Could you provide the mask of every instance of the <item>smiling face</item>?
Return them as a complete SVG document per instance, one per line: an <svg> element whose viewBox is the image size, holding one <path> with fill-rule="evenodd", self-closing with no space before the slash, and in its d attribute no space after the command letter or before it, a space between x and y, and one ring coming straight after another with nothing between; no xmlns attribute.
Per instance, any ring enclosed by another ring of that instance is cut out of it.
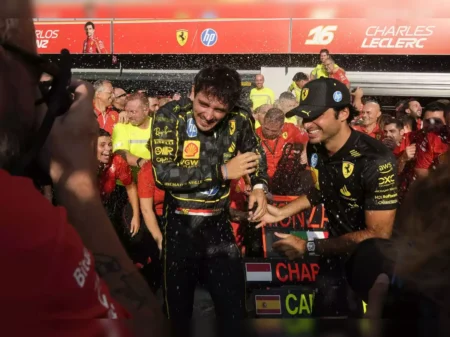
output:
<svg viewBox="0 0 450 337"><path fill-rule="evenodd" d="M214 96L205 94L204 91L199 91L195 97L193 103L193 113L197 128L201 131L206 132L213 130L216 125L224 118L225 118L229 110L228 106L221 102Z"/></svg>
<svg viewBox="0 0 450 337"><path fill-rule="evenodd" d="M104 164L108 164L111 158L112 154L112 142L111 137L105 136L100 136L99 138L98 136L97 149L97 158L99 162L100 163Z"/></svg>
<svg viewBox="0 0 450 337"><path fill-rule="evenodd" d="M338 118L336 118L336 113L334 109L330 108L321 115L315 119L311 121L304 121L304 126L308 134L309 138L309 143L313 144L324 143L334 138L340 131L344 123L342 121L348 118L349 113L347 109L341 111Z"/></svg>

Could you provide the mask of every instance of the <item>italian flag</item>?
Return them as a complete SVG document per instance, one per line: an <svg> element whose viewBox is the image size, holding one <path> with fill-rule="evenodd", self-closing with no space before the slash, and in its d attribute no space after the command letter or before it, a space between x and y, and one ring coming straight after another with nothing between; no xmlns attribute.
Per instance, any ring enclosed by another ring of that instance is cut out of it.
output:
<svg viewBox="0 0 450 337"><path fill-rule="evenodd" d="M330 234L326 231L294 231L289 234L291 234L297 236L306 241L312 241L316 239L327 239L329 235Z"/></svg>

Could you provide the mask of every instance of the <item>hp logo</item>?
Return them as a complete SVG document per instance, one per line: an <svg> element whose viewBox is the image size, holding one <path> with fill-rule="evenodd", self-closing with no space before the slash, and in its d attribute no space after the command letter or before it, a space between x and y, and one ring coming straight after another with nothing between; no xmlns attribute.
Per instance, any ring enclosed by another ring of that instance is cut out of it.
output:
<svg viewBox="0 0 450 337"><path fill-rule="evenodd" d="M214 46L216 43L218 39L218 35L214 29L208 28L204 30L201 35L201 40L202 44L208 47Z"/></svg>

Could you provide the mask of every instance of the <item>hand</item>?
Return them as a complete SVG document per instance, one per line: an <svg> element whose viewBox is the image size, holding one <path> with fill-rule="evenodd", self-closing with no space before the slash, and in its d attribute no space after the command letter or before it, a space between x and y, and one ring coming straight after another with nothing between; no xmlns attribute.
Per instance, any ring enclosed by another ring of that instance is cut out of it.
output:
<svg viewBox="0 0 450 337"><path fill-rule="evenodd" d="M306 246L307 242L299 237L289 234L279 233L275 232L275 235L281 239L273 244L272 247L275 250L277 250L283 253L291 260L297 259L302 257L306 251Z"/></svg>
<svg viewBox="0 0 450 337"><path fill-rule="evenodd" d="M181 95L179 93L175 93L172 98L173 101L177 101L181 99Z"/></svg>
<svg viewBox="0 0 450 337"><path fill-rule="evenodd" d="M71 89L74 93L74 101L69 110L62 116L56 118L47 140L39 154L39 162L42 169L50 174L54 184L58 184L63 174L66 180L75 173L84 174L88 174L94 181L98 164L96 153L96 146L99 126L92 113L92 104L94 93L92 85L86 82L80 81L73 81L71 84ZM43 113L39 118L43 118Z"/></svg>
<svg viewBox="0 0 450 337"><path fill-rule="evenodd" d="M307 165L308 163L307 154L306 147L302 152L300 159L301 166L302 165Z"/></svg>
<svg viewBox="0 0 450 337"><path fill-rule="evenodd" d="M249 199L249 206L248 204L249 209L252 209L256 201L257 203L257 208L253 214L253 212L249 212L250 217L256 221L258 221L267 211L267 199L265 194L263 190L261 189L254 189L251 193Z"/></svg>
<svg viewBox="0 0 450 337"><path fill-rule="evenodd" d="M142 160L141 160L137 166L140 168L144 167L145 164L149 162L149 160L144 159Z"/></svg>
<svg viewBox="0 0 450 337"><path fill-rule="evenodd" d="M397 143L396 142L393 138L387 137L382 140L382 143L392 151L397 147Z"/></svg>
<svg viewBox="0 0 450 337"><path fill-rule="evenodd" d="M405 148L404 154L406 158L407 161L411 160L415 157L416 151L416 144L412 144Z"/></svg>
<svg viewBox="0 0 450 337"><path fill-rule="evenodd" d="M133 216L132 220L131 221L130 232L132 237L133 237L139 232L140 226L140 220L139 216Z"/></svg>
<svg viewBox="0 0 450 337"><path fill-rule="evenodd" d="M128 113L125 111L123 111L119 113L119 123L127 124L129 120L128 119Z"/></svg>
<svg viewBox="0 0 450 337"><path fill-rule="evenodd" d="M226 165L227 173L227 180L239 179L245 175L255 172L260 160L261 156L252 152L248 152L243 154L239 154L228 162Z"/></svg>
<svg viewBox="0 0 450 337"><path fill-rule="evenodd" d="M256 227L257 229L263 227L267 224L274 223L278 222L284 219L281 209L278 208L272 205L267 205L267 211L265 215L260 219L261 221ZM257 220L253 220L253 218L249 218L249 221L253 222L257 222Z"/></svg>
<svg viewBox="0 0 450 337"><path fill-rule="evenodd" d="M354 98L362 98L364 95L363 89L359 87L356 90L350 94L356 97Z"/></svg>

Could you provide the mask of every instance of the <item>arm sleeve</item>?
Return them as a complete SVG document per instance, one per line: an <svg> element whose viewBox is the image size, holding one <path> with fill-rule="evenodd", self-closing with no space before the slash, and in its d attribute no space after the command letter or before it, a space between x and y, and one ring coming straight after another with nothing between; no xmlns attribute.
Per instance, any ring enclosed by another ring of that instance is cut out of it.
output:
<svg viewBox="0 0 450 337"><path fill-rule="evenodd" d="M392 153L385 156L385 157L374 160L368 161L363 172L363 188L365 192L364 210L389 210L396 209L398 203L397 176L397 166L395 158Z"/></svg>
<svg viewBox="0 0 450 337"><path fill-rule="evenodd" d="M106 54L108 53L102 40L98 39L97 42L97 44L99 51L100 54Z"/></svg>
<svg viewBox="0 0 450 337"><path fill-rule="evenodd" d="M199 189L210 189L222 183L222 178L220 165L210 165L207 158L202 158L201 153L202 150L200 141L187 139L185 141L181 135L180 127L184 126L185 120L174 111L180 111L180 106L175 103L171 104L169 103L159 110L156 114L152 132L151 151L154 175L156 186L164 190L179 192L186 192ZM187 168L181 166L180 163L183 159L198 160L199 164L195 167ZM184 159L184 147L189 146L198 148L194 150L199 154Z"/></svg>
<svg viewBox="0 0 450 337"><path fill-rule="evenodd" d="M267 164L265 152L263 148L260 140L255 131L254 126L253 118L246 112L240 112L240 115L243 119L243 124L242 122L239 138L237 142L237 150L243 153L250 152L254 152L261 155L258 166L256 171L250 175L252 186L254 186L257 184L264 184L268 186Z"/></svg>
<svg viewBox="0 0 450 337"><path fill-rule="evenodd" d="M120 180L123 184L125 186L131 185L133 182L132 174L131 169L126 160L122 158L122 157L118 155L114 155L113 161L113 165L114 165L116 169L115 174L116 179Z"/></svg>
<svg viewBox="0 0 450 337"><path fill-rule="evenodd" d="M350 82L347 77L343 71L340 71L339 73L339 77L341 82L347 85L348 84L350 84Z"/></svg>
<svg viewBox="0 0 450 337"><path fill-rule="evenodd" d="M306 191L305 195L309 201L312 206L314 206L322 203L323 201L322 194L318 188L319 186L319 171L313 168L310 168L310 171L314 185Z"/></svg>
<svg viewBox="0 0 450 337"><path fill-rule="evenodd" d="M154 198L155 188L155 183L154 181L151 162L147 162L138 173L138 197L141 198Z"/></svg>
<svg viewBox="0 0 450 337"><path fill-rule="evenodd" d="M119 124L116 124L113 130L112 137L113 148L113 152L115 152L119 150L124 150L129 151L130 149L130 141L128 135L125 128L125 124L117 123Z"/></svg>

